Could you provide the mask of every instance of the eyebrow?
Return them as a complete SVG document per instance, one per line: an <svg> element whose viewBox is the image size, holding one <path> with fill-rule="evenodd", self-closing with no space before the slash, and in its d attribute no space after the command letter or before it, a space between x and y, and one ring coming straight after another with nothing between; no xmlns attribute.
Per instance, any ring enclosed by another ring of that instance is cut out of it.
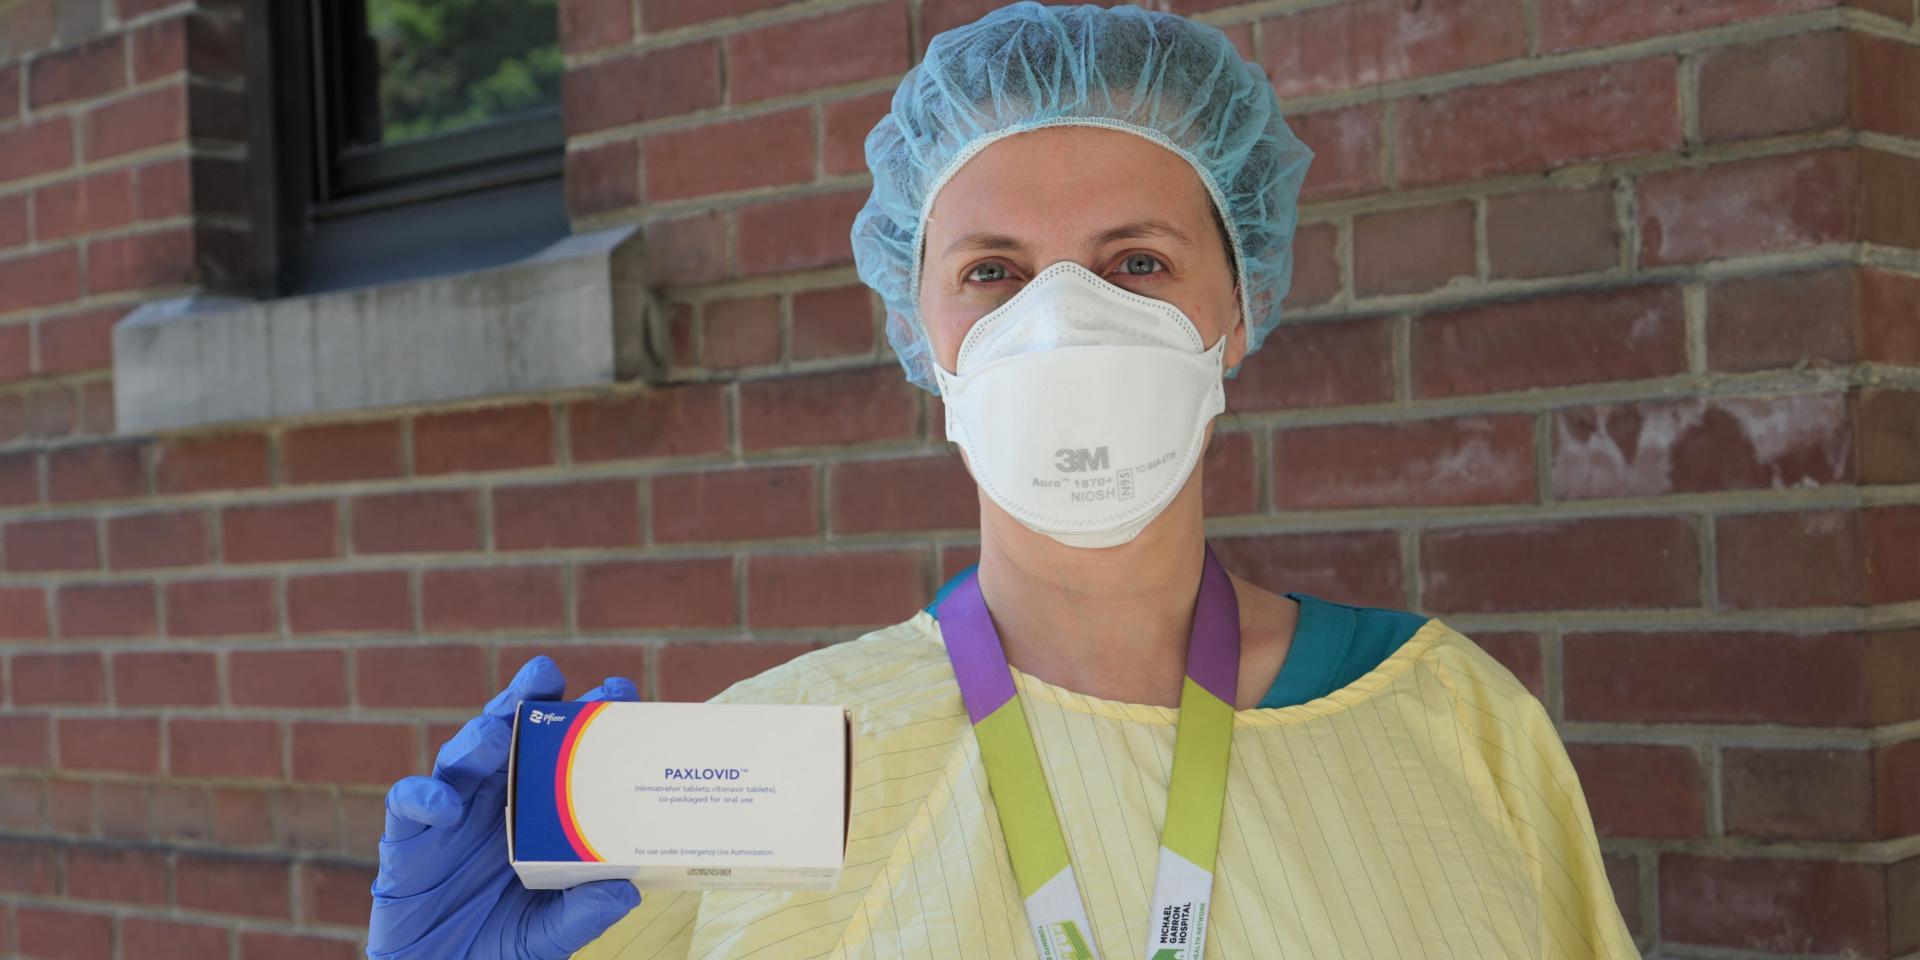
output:
<svg viewBox="0 0 1920 960"><path fill-rule="evenodd" d="M1195 245L1193 239L1169 222L1159 219L1146 219L1123 224L1103 231L1091 239L1090 246L1099 247L1116 241L1153 236L1163 236L1188 247ZM948 255L963 249L1024 251L1028 248L1025 242L1010 235L985 232L976 232L962 236L946 247L943 253Z"/></svg>

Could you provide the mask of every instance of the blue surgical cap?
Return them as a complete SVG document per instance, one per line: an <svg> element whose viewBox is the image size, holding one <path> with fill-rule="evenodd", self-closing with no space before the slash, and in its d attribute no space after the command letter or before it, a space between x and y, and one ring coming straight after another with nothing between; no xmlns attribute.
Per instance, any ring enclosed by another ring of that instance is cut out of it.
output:
<svg viewBox="0 0 1920 960"><path fill-rule="evenodd" d="M1238 278L1249 355L1281 320L1281 303L1290 285L1298 193L1313 154L1284 123L1274 92L1261 67L1245 61L1220 29L1181 17L1134 7L1054 6L1023 0L932 37L924 61L907 71L892 98L891 110L865 138L865 153L874 184L851 229L858 276L886 302L888 337L910 381L936 395L932 350L917 309L923 226L937 193L967 160L1001 137L1049 126L1084 125L1127 131L1159 143L1188 161L1199 174L1227 229Z"/></svg>

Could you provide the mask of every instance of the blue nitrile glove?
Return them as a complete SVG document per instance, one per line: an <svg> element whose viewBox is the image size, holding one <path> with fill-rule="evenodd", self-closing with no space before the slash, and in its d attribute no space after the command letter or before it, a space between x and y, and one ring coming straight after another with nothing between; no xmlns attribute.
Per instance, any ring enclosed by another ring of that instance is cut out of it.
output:
<svg viewBox="0 0 1920 960"><path fill-rule="evenodd" d="M373 899L367 953L376 960L468 958L472 960L563 960L598 936L639 904L640 894L629 880L587 882L563 891L525 889L508 862L504 816L507 762L513 715L522 700L556 700L564 694L565 680L554 661L543 655L527 661L507 687L440 749L431 777L410 776L396 782L388 793L386 823L379 845L380 869L371 889ZM580 700L638 700L630 679L610 678Z"/></svg>

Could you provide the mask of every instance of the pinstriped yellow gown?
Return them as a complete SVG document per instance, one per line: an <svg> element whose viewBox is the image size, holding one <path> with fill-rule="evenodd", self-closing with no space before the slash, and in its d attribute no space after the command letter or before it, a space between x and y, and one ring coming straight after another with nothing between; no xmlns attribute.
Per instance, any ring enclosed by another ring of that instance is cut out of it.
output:
<svg viewBox="0 0 1920 960"><path fill-rule="evenodd" d="M1542 706L1511 673L1463 635L1433 618L1373 670L1327 696L1294 706L1237 711L1206 958L1638 958L1607 884L1586 802L1560 740ZM973 734L933 616L923 609L907 621L802 657L729 688L716 701L846 703L857 721L853 814L846 868L837 893L645 891L641 905L583 951L576 960L692 960L696 958L1036 958ZM1100 949L1109 960L1130 960L1141 953L1172 758L1175 709L1094 699L1015 673Z"/></svg>

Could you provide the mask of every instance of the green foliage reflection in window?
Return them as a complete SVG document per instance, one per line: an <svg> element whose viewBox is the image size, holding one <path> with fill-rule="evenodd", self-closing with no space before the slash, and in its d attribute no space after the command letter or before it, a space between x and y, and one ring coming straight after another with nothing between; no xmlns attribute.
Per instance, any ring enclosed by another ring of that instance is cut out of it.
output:
<svg viewBox="0 0 1920 960"><path fill-rule="evenodd" d="M468 126L557 103L563 62L557 44L556 0L366 0L368 32L377 46L380 65L379 94L383 142L389 143Z"/></svg>

